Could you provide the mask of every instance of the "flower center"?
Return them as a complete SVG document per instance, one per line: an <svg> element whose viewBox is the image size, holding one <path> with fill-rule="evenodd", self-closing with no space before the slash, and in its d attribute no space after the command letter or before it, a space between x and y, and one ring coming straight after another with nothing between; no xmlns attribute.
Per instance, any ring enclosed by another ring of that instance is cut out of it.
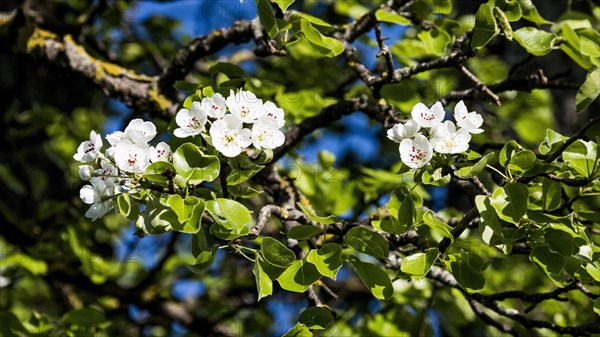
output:
<svg viewBox="0 0 600 337"><path fill-rule="evenodd" d="M432 113L422 112L420 113L422 114L420 114L422 118L429 121L434 120L435 117L434 116Z"/></svg>
<svg viewBox="0 0 600 337"><path fill-rule="evenodd" d="M95 150L95 146L92 142L88 143L86 148L85 153L87 153L91 152Z"/></svg>
<svg viewBox="0 0 600 337"><path fill-rule="evenodd" d="M191 117L190 122L189 120L188 127L191 128L196 129L200 127L200 122L197 117Z"/></svg>
<svg viewBox="0 0 600 337"><path fill-rule="evenodd" d="M409 155L409 157L413 162L420 161L424 160L426 157L426 153L423 151L416 149L416 147L412 146Z"/></svg>

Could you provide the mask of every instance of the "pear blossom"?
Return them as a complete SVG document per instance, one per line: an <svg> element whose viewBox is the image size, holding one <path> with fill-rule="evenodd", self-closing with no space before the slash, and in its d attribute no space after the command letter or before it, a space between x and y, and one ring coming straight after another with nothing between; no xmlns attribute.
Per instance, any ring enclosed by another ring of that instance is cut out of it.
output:
<svg viewBox="0 0 600 337"><path fill-rule="evenodd" d="M256 97L254 93L240 89L236 94L232 89L229 96L226 100L226 104L230 111L232 115L239 117L244 123L252 123L259 117L261 112L263 108L263 104L261 100Z"/></svg>
<svg viewBox="0 0 600 337"><path fill-rule="evenodd" d="M152 140L157 134L156 127L153 123L148 121L144 121L138 118L131 121L125 129L123 133L122 139L127 139L134 143L139 144L146 143Z"/></svg>
<svg viewBox="0 0 600 337"><path fill-rule="evenodd" d="M90 180L93 184L96 180L100 180L105 183L115 185L118 179L116 177L119 173L117 168L112 164L106 160L102 160L100 164L101 168L96 170L94 176Z"/></svg>
<svg viewBox="0 0 600 337"><path fill-rule="evenodd" d="M202 107L201 102L193 102L190 109L183 108L179 110L176 116L176 122L179 127L174 130L174 135L179 138L185 138L191 136L199 135L204 128L207 120L207 112Z"/></svg>
<svg viewBox="0 0 600 337"><path fill-rule="evenodd" d="M227 107L225 98L219 93L214 93L211 98L206 97L202 99L201 104L203 109L209 117L217 119L221 118L225 115Z"/></svg>
<svg viewBox="0 0 600 337"><path fill-rule="evenodd" d="M412 138L416 136L421 127L421 126L411 119L407 121L407 122L403 124L399 123L394 125L391 129L388 129L387 133L387 137L391 140L395 142L400 143L403 139L408 138Z"/></svg>
<svg viewBox="0 0 600 337"><path fill-rule="evenodd" d="M420 168L424 166L431 160L433 153L431 145L425 136L417 134L414 139L410 139L406 138L401 141L399 148L401 159L404 164L413 169Z"/></svg>
<svg viewBox="0 0 600 337"><path fill-rule="evenodd" d="M79 146L73 158L78 161L85 163L91 162L95 161L99 154L103 144L101 136L92 130L90 133L90 140L82 142Z"/></svg>
<svg viewBox="0 0 600 337"><path fill-rule="evenodd" d="M212 138L213 146L224 155L228 157L234 157L240 154L243 148L249 146L252 142L252 131L246 128L243 128L243 122L241 118L231 114L227 114L220 120L215 121L212 125L209 131Z"/></svg>
<svg viewBox="0 0 600 337"><path fill-rule="evenodd" d="M420 103L416 104L411 111L411 115L415 122L422 127L431 127L442 122L444 118L445 114L442 104L438 100L431 108L427 108L426 104Z"/></svg>
<svg viewBox="0 0 600 337"><path fill-rule="evenodd" d="M135 172L141 172L150 164L150 148L147 143L141 144L137 144L127 140L121 140L115 148L114 155L115 162L118 168L123 171L132 173Z"/></svg>
<svg viewBox="0 0 600 337"><path fill-rule="evenodd" d="M483 123L483 117L476 112L469 112L465 105L461 99L456 105L454 111L454 117L456 121L459 126L467 131L472 134L478 134L483 132L484 130L480 128Z"/></svg>
<svg viewBox="0 0 600 337"><path fill-rule="evenodd" d="M154 163L154 162L163 161L167 162L171 161L172 156L172 152L170 147L167 143L163 142L159 142L156 147L150 147L150 161Z"/></svg>
<svg viewBox="0 0 600 337"><path fill-rule="evenodd" d="M284 117L284 110L278 107L273 103L269 101L266 101L263 105L263 113L262 117L267 117L273 119L276 123L277 129L281 128L283 127L285 122Z"/></svg>
<svg viewBox="0 0 600 337"><path fill-rule="evenodd" d="M447 121L438 125L437 125L432 128L432 134L431 145L433 146L434 150L440 153L451 154L461 153L468 150L469 144L471 137L470 133L466 129L462 128L457 130L455 125L452 121Z"/></svg>
<svg viewBox="0 0 600 337"><path fill-rule="evenodd" d="M115 191L114 185L105 182L101 180L96 180L91 183L93 184L83 186L80 190L80 198L84 203L92 205L85 214L86 217L96 220L109 212L113 209L113 203L110 197L114 195Z"/></svg>
<svg viewBox="0 0 600 337"><path fill-rule="evenodd" d="M279 130L278 125L278 121L269 116L263 116L256 121L253 125L252 132L252 141L254 145L257 149L265 148L266 149L273 149L283 145L285 139L285 135Z"/></svg>

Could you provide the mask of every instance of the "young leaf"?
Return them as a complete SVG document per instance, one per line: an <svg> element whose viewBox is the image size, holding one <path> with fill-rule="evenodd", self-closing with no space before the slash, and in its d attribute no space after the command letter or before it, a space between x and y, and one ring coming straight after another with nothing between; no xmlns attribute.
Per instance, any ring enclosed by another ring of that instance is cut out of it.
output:
<svg viewBox="0 0 600 337"><path fill-rule="evenodd" d="M281 9L284 13L287 9L295 0L273 0L273 2L277 4Z"/></svg>
<svg viewBox="0 0 600 337"><path fill-rule="evenodd" d="M553 49L556 38L555 34L546 32L532 27L524 27L519 29L514 32L514 36L517 42L523 47L531 54L537 56L542 56L550 53Z"/></svg>
<svg viewBox="0 0 600 337"><path fill-rule="evenodd" d="M203 274L205 270L211 266L215 259L217 250L218 250L218 246L214 246L209 250L207 250L200 253L196 259L194 265L188 265L188 268L193 272L197 274Z"/></svg>
<svg viewBox="0 0 600 337"><path fill-rule="evenodd" d="M210 200L206 202L206 209L212 216L215 221L210 230L212 234L224 240L232 240L245 235L249 234L252 218L250 212L245 206L233 200L221 198L214 200Z"/></svg>
<svg viewBox="0 0 600 337"><path fill-rule="evenodd" d="M449 227L443 222L437 219L434 215L432 211L427 211L423 216L423 222L428 226L441 235L448 238L453 242L454 238L451 232Z"/></svg>
<svg viewBox="0 0 600 337"><path fill-rule="evenodd" d="M488 4L481 4L476 14L475 21L475 25L471 39L470 45L473 50L479 49L483 47L493 40L494 37L499 33L499 29L493 13L493 6Z"/></svg>
<svg viewBox="0 0 600 337"><path fill-rule="evenodd" d="M184 143L173 153L173 164L178 174L184 177L189 184L198 184L204 181L212 181L219 175L220 163L216 156L206 155L195 145L191 143Z"/></svg>
<svg viewBox="0 0 600 337"><path fill-rule="evenodd" d="M256 0L258 12L259 19L261 24L265 29L268 35L272 38L277 35L278 29L276 20L269 0Z"/></svg>

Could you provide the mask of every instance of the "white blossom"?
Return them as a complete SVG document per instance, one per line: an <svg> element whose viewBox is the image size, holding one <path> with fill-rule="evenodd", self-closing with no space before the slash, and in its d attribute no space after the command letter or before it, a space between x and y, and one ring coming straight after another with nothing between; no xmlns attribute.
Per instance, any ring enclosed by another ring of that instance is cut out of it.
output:
<svg viewBox="0 0 600 337"><path fill-rule="evenodd" d="M454 117L458 125L470 133L474 134L478 134L483 132L484 130L480 128L483 123L483 117L476 112L469 112L466 107L462 100L456 104L454 111Z"/></svg>
<svg viewBox="0 0 600 337"><path fill-rule="evenodd" d="M388 129L387 133L387 137L391 140L395 142L400 143L403 139L407 138L411 138L417 135L419 130L420 130L421 126L411 119L404 124L399 123L394 125L391 129Z"/></svg>
<svg viewBox="0 0 600 337"><path fill-rule="evenodd" d="M95 180L92 184L83 186L80 190L80 198L84 203L92 205L85 214L86 217L96 220L109 212L113 209L113 203L110 197L114 195L115 189L114 185L108 184L101 180Z"/></svg>
<svg viewBox="0 0 600 337"><path fill-rule="evenodd" d="M211 98L206 97L202 99L201 104L203 109L209 117L217 119L221 118L225 115L227 107L225 98L219 93L214 93Z"/></svg>
<svg viewBox="0 0 600 337"><path fill-rule="evenodd" d="M267 117L273 119L276 123L277 129L279 129L283 127L285 123L284 116L284 110L278 107L273 103L269 101L267 101L263 104L263 108L262 117Z"/></svg>
<svg viewBox="0 0 600 337"><path fill-rule="evenodd" d="M403 139L400 144L399 149L402 162L409 167L413 169L421 168L427 164L431 159L433 154L431 145L425 136L419 134L413 139Z"/></svg>
<svg viewBox="0 0 600 337"><path fill-rule="evenodd" d="M253 125L252 132L252 141L254 145L257 149L265 148L266 149L272 149L276 148L280 146L284 143L285 139L285 135L279 129L277 120L272 118L269 116L263 116L256 121Z"/></svg>
<svg viewBox="0 0 600 337"><path fill-rule="evenodd" d="M113 185L117 183L118 178L117 177L119 173L117 168L112 164L106 160L102 160L100 164L101 164L101 168L95 171L95 176L90 180L93 184L97 179L107 184L111 184Z"/></svg>
<svg viewBox="0 0 600 337"><path fill-rule="evenodd" d="M202 108L202 104L199 102L193 102L190 109L183 108L179 110L176 116L176 122L179 127L174 130L174 135L179 138L185 138L190 136L194 136L200 134L204 128L207 120L207 115L206 111Z"/></svg>
<svg viewBox="0 0 600 337"><path fill-rule="evenodd" d="M157 133L155 125L149 121L144 121L141 119L132 119L128 125L125 129L123 134L122 139L127 139L134 143L139 144L146 143L150 141L155 137Z"/></svg>
<svg viewBox="0 0 600 337"><path fill-rule="evenodd" d="M78 161L85 163L91 162L95 161L98 156L103 145L102 141L101 136L92 130L90 133L90 140L82 142L79 146L73 158Z"/></svg>
<svg viewBox="0 0 600 337"><path fill-rule="evenodd" d="M241 119L245 123L252 123L259 117L260 117L263 106L262 100L257 98L254 93L240 89L236 94L232 89L229 96L226 100L226 104L232 114Z"/></svg>
<svg viewBox="0 0 600 337"><path fill-rule="evenodd" d="M416 104L411 111L411 115L414 120L422 127L431 127L442 122L444 118L445 114L442 104L438 100L431 108L427 108L426 104L420 103Z"/></svg>
<svg viewBox="0 0 600 337"><path fill-rule="evenodd" d="M131 173L143 171L149 165L150 159L150 149L148 144L137 144L124 139L125 140L120 141L115 148L114 157L117 166L120 170Z"/></svg>
<svg viewBox="0 0 600 337"><path fill-rule="evenodd" d="M171 161L172 156L172 152L170 147L167 143L163 142L159 142L156 147L150 147L150 161L153 162L163 161L167 162Z"/></svg>
<svg viewBox="0 0 600 337"><path fill-rule="evenodd" d="M210 135L212 138L213 146L224 155L228 157L234 157L240 154L243 149L252 143L252 131L246 128L243 128L243 121L238 117L231 114L227 114L220 120L215 121L210 128Z"/></svg>
<svg viewBox="0 0 600 337"><path fill-rule="evenodd" d="M447 121L438 125L437 125L432 128L432 135L431 144L435 151L440 153L451 154L460 153L468 150L469 142L471 139L471 135L467 130L463 128L456 130L456 126L452 121Z"/></svg>

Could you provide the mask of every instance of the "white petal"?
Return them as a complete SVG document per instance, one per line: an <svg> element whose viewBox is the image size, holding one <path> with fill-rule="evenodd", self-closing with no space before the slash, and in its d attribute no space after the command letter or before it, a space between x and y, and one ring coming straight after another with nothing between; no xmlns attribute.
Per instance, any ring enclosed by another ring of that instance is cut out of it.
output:
<svg viewBox="0 0 600 337"><path fill-rule="evenodd" d="M270 149L274 149L284 144L285 140L285 136L282 131L277 130L273 130L270 138L267 144L266 148Z"/></svg>
<svg viewBox="0 0 600 337"><path fill-rule="evenodd" d="M88 204L92 204L97 201L99 200L99 196L97 192L92 185L84 185L80 190L80 198L84 203Z"/></svg>
<svg viewBox="0 0 600 337"><path fill-rule="evenodd" d="M240 131L238 142L237 142L239 146L243 148L248 147L251 143L252 145L252 131L249 129L245 128Z"/></svg>
<svg viewBox="0 0 600 337"><path fill-rule="evenodd" d="M89 181L94 173L94 168L90 165L83 165L79 166L78 172L80 179L81 179L85 181Z"/></svg>
<svg viewBox="0 0 600 337"><path fill-rule="evenodd" d="M468 114L468 111L463 101L462 100L458 102L455 107L454 112L455 119L458 121L460 119L461 119Z"/></svg>
<svg viewBox="0 0 600 337"><path fill-rule="evenodd" d="M183 108L178 111L178 112L176 116L176 124L181 127L185 127L189 124L190 116L190 110L186 109L187 108Z"/></svg>
<svg viewBox="0 0 600 337"><path fill-rule="evenodd" d="M112 208L112 204L111 204L107 202L104 202L100 203L96 203L91 206L85 214L85 216L92 219L92 220L96 220L101 217L108 213Z"/></svg>

